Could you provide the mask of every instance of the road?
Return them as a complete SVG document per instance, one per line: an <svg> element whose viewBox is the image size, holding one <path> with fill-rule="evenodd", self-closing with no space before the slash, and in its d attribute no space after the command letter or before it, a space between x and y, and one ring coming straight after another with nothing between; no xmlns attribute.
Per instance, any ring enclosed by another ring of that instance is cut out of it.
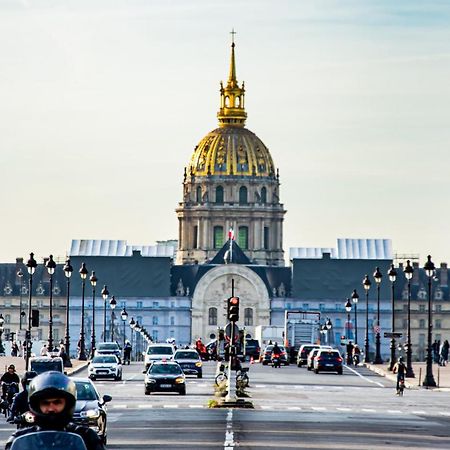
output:
<svg viewBox="0 0 450 450"><path fill-rule="evenodd" d="M123 382L99 381L95 383L102 394L110 394L114 399L109 405L108 449L290 449L296 448L309 449L450 449L450 393L424 390L406 390L404 397L396 397L393 383L363 368L345 368L343 375L317 374L292 366L275 369L257 364L252 365L250 371L251 384L250 393L255 409L209 409L207 401L213 398L214 363L205 363L204 379L188 378L186 397L169 393L144 396L142 366L136 363L125 367ZM0 418L0 439L3 444L12 428ZM77 375L86 376L86 372Z"/></svg>

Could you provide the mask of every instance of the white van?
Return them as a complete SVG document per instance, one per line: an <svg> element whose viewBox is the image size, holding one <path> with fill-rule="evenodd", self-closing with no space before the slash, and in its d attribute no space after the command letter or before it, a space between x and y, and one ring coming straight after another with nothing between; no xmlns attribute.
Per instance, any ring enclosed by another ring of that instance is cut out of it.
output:
<svg viewBox="0 0 450 450"><path fill-rule="evenodd" d="M175 348L172 344L160 343L153 343L148 345L147 349L144 355L145 370L147 371L152 362L159 361L164 359L168 360L172 360L175 353Z"/></svg>

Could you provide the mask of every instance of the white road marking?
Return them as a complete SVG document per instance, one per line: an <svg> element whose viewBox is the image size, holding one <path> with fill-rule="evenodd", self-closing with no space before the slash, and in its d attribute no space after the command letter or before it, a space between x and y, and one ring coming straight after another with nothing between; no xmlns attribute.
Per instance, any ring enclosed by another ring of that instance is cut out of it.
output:
<svg viewBox="0 0 450 450"><path fill-rule="evenodd" d="M189 408L204 408L204 406L202 405L189 405Z"/></svg>
<svg viewBox="0 0 450 450"><path fill-rule="evenodd" d="M274 408L273 406L263 405L262 404L261 409L274 409Z"/></svg>
<svg viewBox="0 0 450 450"><path fill-rule="evenodd" d="M388 413L393 414L400 414L403 413L399 410L387 410Z"/></svg>
<svg viewBox="0 0 450 450"><path fill-rule="evenodd" d="M440 415L446 416L450 416L450 412L439 412Z"/></svg>
<svg viewBox="0 0 450 450"><path fill-rule="evenodd" d="M296 406L292 407L289 407L286 409L291 410L300 410L303 408Z"/></svg>
<svg viewBox="0 0 450 450"><path fill-rule="evenodd" d="M313 407L310 409L317 411L325 411L328 409L325 407Z"/></svg>
<svg viewBox="0 0 450 450"><path fill-rule="evenodd" d="M232 429L233 423L232 424L233 414L233 410L229 409L227 414L226 421L225 441L224 442L224 450L231 449L235 447L234 437L234 433Z"/></svg>
<svg viewBox="0 0 450 450"><path fill-rule="evenodd" d="M413 414L426 414L426 412L424 411L412 411Z"/></svg>
<svg viewBox="0 0 450 450"><path fill-rule="evenodd" d="M349 412L353 410L350 408L336 408L337 410L345 412Z"/></svg>
<svg viewBox="0 0 450 450"><path fill-rule="evenodd" d="M141 405L137 405L139 409L140 408L145 409L149 409L153 408L153 405L151 404L139 404Z"/></svg>
<svg viewBox="0 0 450 450"><path fill-rule="evenodd" d="M179 408L179 405L177 404L167 404L162 406L164 407L162 408Z"/></svg>
<svg viewBox="0 0 450 450"><path fill-rule="evenodd" d="M383 387L385 386L383 384L376 381L374 381L362 375L350 367L349 366L345 366L346 368L361 378L371 383L377 384L378 386Z"/></svg>
<svg viewBox="0 0 450 450"><path fill-rule="evenodd" d="M365 408L361 409L361 411L366 412L376 412L376 410L374 409L370 409Z"/></svg>
<svg viewBox="0 0 450 450"><path fill-rule="evenodd" d="M115 404L111 406L114 408L126 408L129 406L126 404Z"/></svg>

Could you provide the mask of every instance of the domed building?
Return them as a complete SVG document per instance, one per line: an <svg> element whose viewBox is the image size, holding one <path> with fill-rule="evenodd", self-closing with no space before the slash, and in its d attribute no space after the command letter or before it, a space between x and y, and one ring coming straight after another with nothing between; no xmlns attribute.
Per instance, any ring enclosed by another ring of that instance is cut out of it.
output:
<svg viewBox="0 0 450 450"><path fill-rule="evenodd" d="M220 85L220 108L218 113L219 127L206 135L196 147L189 163L185 169L183 185L183 200L176 210L179 222L179 243L177 255L177 264L200 264L210 261L223 246L229 237L230 229L238 244L253 265L284 266L284 254L282 245L284 209L280 202L279 177L269 150L255 134L246 128L245 93L244 82L240 86L236 77L235 46L233 41L231 48L231 58L229 76L226 86Z"/></svg>

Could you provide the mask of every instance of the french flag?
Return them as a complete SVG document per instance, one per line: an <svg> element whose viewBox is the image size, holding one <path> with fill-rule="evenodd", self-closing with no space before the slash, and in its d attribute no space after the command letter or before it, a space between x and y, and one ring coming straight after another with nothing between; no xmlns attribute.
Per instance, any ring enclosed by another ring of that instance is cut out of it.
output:
<svg viewBox="0 0 450 450"><path fill-rule="evenodd" d="M232 226L229 230L228 235L229 240L235 240L235 237L233 228Z"/></svg>

